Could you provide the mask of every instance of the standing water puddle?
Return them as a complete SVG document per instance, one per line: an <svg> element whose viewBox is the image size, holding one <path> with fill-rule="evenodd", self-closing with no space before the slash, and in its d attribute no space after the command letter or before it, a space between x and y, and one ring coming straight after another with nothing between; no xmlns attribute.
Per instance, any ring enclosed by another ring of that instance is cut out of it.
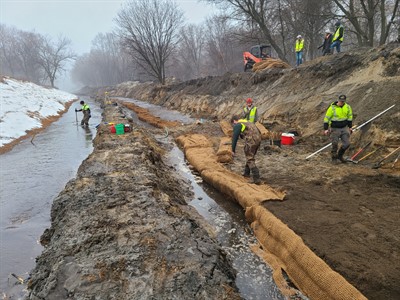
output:
<svg viewBox="0 0 400 300"><path fill-rule="evenodd" d="M92 112L89 128L81 128L80 123L82 113L75 113L74 109L81 107L76 101L61 118L33 138L26 139L14 147L10 152L0 155L0 251L0 297L7 299L18 299L24 296L23 285L16 285L17 280L11 274L11 272L26 280L30 270L35 266L35 258L44 250L37 240L50 225L50 211L53 200L63 189L66 183L75 176L80 164L93 151L92 140L96 134L95 126L101 122L101 111L97 104L87 98L81 98L90 104Z"/></svg>

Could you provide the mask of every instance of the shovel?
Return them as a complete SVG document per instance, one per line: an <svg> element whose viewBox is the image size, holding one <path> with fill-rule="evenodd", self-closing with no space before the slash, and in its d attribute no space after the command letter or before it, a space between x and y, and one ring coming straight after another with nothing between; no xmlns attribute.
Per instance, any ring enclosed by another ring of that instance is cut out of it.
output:
<svg viewBox="0 0 400 300"><path fill-rule="evenodd" d="M353 163L357 163L356 164L370 156L379 150L383 148L383 146L380 146L380 147L376 149L365 155L357 161L353 161Z"/></svg>
<svg viewBox="0 0 400 300"><path fill-rule="evenodd" d="M358 156L362 153L362 152L366 150L366 148L373 142L371 141L369 142L363 147L359 149L360 150L356 152L352 157L347 159L347 161L349 161L355 163L357 163L353 160Z"/></svg>
<svg viewBox="0 0 400 300"><path fill-rule="evenodd" d="M400 146L394 150L387 155L378 162L373 166L373 169L375 169L379 168L384 160L385 160L396 152L400 149Z"/></svg>

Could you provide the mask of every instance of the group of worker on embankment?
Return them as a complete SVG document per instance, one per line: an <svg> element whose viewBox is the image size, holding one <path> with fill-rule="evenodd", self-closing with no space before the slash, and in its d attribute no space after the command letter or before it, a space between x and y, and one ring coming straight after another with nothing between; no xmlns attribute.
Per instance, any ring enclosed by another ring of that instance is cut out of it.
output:
<svg viewBox="0 0 400 300"><path fill-rule="evenodd" d="M255 162L255 156L260 146L262 138L260 132L255 124L258 119L258 111L251 98L248 98L241 117L239 115L235 115L230 119L233 126L232 145L232 156L235 156L236 147L239 137L245 140L244 151L246 159L243 175L245 177L252 175L252 183L261 184L260 174ZM338 99L330 104L325 115L323 124L324 130L324 134L330 136L332 143L331 158L335 165L338 161L345 163L348 161L344 158L344 154L350 145L350 136L352 132L352 128L353 114L351 106L346 102L347 98L345 94L340 94ZM339 141L341 140L341 146L339 149Z"/></svg>
<svg viewBox="0 0 400 300"><path fill-rule="evenodd" d="M317 49L322 49L322 56L333 54L335 48L338 54L341 52L341 44L343 41L344 33L344 29L340 21L335 22L335 31L332 33L330 29L326 29L323 43ZM296 39L295 45L296 61L296 66L299 66L303 61L304 43L304 39L302 35L298 35Z"/></svg>

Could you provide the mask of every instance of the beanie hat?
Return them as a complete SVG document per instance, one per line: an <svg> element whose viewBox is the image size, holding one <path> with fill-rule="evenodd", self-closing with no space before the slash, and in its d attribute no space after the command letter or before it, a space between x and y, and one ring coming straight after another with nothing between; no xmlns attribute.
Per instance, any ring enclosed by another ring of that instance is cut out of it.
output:
<svg viewBox="0 0 400 300"><path fill-rule="evenodd" d="M83 99L81 102L80 100L80 104L83 105L84 103Z"/></svg>

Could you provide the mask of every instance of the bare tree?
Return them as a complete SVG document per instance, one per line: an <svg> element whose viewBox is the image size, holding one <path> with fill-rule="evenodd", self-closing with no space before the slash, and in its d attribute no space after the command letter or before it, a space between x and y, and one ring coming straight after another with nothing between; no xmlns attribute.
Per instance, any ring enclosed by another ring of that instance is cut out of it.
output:
<svg viewBox="0 0 400 300"><path fill-rule="evenodd" d="M179 40L178 35L178 31L183 21L183 12L179 9L175 2L166 0L131 0L118 14L115 20L119 28L119 32L125 46L134 60L150 75L157 79L160 83L164 84L166 76L165 71L165 65Z"/></svg>
<svg viewBox="0 0 400 300"><path fill-rule="evenodd" d="M41 68L38 65L38 50L42 37L42 36L36 33L23 31L19 30L14 27L8 27L4 25L0 25L0 59L1 71L3 74L22 79L29 80L36 83L40 83L42 76Z"/></svg>
<svg viewBox="0 0 400 300"><path fill-rule="evenodd" d="M243 49L239 46L239 42L237 39L237 29L231 23L229 18L223 14L219 14L207 19L206 24L206 40L205 49L208 74L219 75L231 71L243 70L242 61L242 57Z"/></svg>
<svg viewBox="0 0 400 300"><path fill-rule="evenodd" d="M180 32L181 37L181 41L179 45L180 55L183 61L185 68L187 71L186 78L195 78L200 77L201 73L201 66L203 55L205 40L205 34L203 25L195 25L191 24L182 28Z"/></svg>
<svg viewBox="0 0 400 300"><path fill-rule="evenodd" d="M232 9L232 18L236 18L238 20L257 24L265 40L270 43L280 59L287 61L286 55L281 46L275 38L273 29L277 26L268 21L272 19L275 12L273 9L273 5L272 1L268 0L206 0L206 1L222 5L227 9Z"/></svg>
<svg viewBox="0 0 400 300"><path fill-rule="evenodd" d="M104 34L100 33L95 38L92 43L91 53L83 55L77 59L72 70L72 77L75 82L81 83L87 86L97 87L117 84L125 81L134 79L134 69L128 55L122 51L120 40L116 34L112 33L108 33Z"/></svg>
<svg viewBox="0 0 400 300"><path fill-rule="evenodd" d="M376 39L380 45L385 43L389 35L391 27L393 24L396 17L400 14L399 7L400 0L349 0L345 1L339 0L334 0L335 3L340 10L352 25L356 34L359 46L374 46ZM380 37L377 37L377 30L380 26ZM387 20L387 16L389 16L389 21Z"/></svg>
<svg viewBox="0 0 400 300"><path fill-rule="evenodd" d="M65 37L59 36L57 42L53 43L51 38L45 37L39 50L39 54L40 58L39 63L43 69L46 77L49 81L52 87L54 87L54 83L57 77L61 72L65 71L65 64L70 60L76 58L76 55L69 48L71 41Z"/></svg>

